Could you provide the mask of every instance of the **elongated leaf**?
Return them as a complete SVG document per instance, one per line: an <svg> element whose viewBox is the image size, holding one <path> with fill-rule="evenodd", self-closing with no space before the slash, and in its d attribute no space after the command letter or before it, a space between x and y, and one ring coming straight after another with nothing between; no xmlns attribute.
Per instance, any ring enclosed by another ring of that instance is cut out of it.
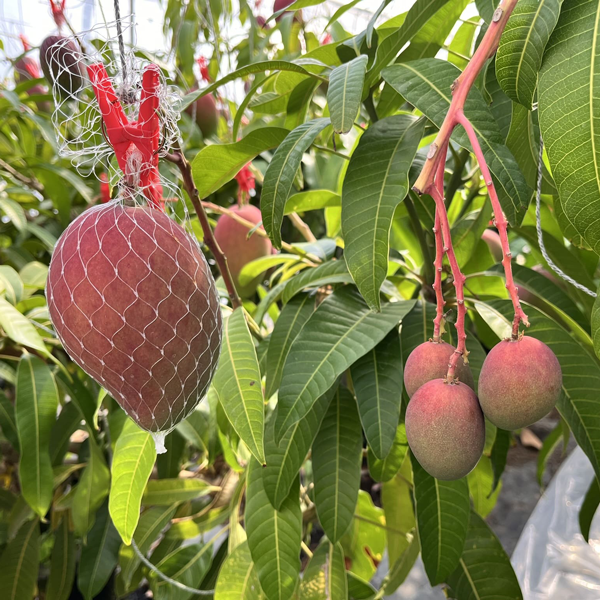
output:
<svg viewBox="0 0 600 600"><path fill-rule="evenodd" d="M154 442L151 435L147 432L140 429L132 420L128 419L116 443L111 471L111 485L109 501L110 516L124 543L129 545L134 532L138 524L142 495L153 467L156 456Z"/></svg>
<svg viewBox="0 0 600 600"><path fill-rule="evenodd" d="M506 465L508 452L512 438L512 433L505 430L497 429L496 434L492 448L490 458L494 476L491 491L486 492L489 494L495 492L497 488Z"/></svg>
<svg viewBox="0 0 600 600"><path fill-rule="evenodd" d="M7 265L0 265L0 293L4 293L7 300L14 305L21 301L24 290L24 286L20 276L13 268Z"/></svg>
<svg viewBox="0 0 600 600"><path fill-rule="evenodd" d="M476 88L471 90L465 103L464 112L473 125L492 176L505 215L511 224L520 224L530 200L532 192L525 180L511 152L504 144L504 138L496 122L480 92ZM450 88L454 80L459 76L460 72L453 64L437 59L424 59L391 66L385 69L382 74L385 80L408 101L424 113L437 127L441 126L449 107L451 98ZM463 147L471 149L465 130L457 127L452 138Z"/></svg>
<svg viewBox="0 0 600 600"><path fill-rule="evenodd" d="M445 579L450 587L449 597L459 600L522 600L522 594L509 558L496 537L477 513L471 512L468 530L463 552L456 570Z"/></svg>
<svg viewBox="0 0 600 600"><path fill-rule="evenodd" d="M344 134L350 132L359 111L368 58L366 55L361 55L356 58L333 69L330 75L327 97L333 128L336 133Z"/></svg>
<svg viewBox="0 0 600 600"><path fill-rule="evenodd" d="M201 479L171 479L157 480L153 479L148 482L142 500L142 505L169 506L176 503L184 502L204 496L217 489Z"/></svg>
<svg viewBox="0 0 600 600"><path fill-rule="evenodd" d="M596 298L594 302L591 314L591 333L593 341L593 344L596 355L600 358L600 293ZM7 406L6 412L10 415L10 408ZM10 429L10 424L7 422L6 428ZM0 421L0 425L4 426L3 421ZM0 406L0 411L2 410Z"/></svg>
<svg viewBox="0 0 600 600"><path fill-rule="evenodd" d="M291 193L295 177L301 163L304 152L309 148L319 134L331 121L327 118L318 118L303 124L292 131L280 145L274 154L265 174L261 198L261 210L265 229L276 248L281 248L281 227L286 203Z"/></svg>
<svg viewBox="0 0 600 600"><path fill-rule="evenodd" d="M494 480L494 473L491 461L487 456L482 456L475 468L467 475L469 490L473 503L474 510L483 518L487 517L496 504L502 486L500 482L492 493L490 493Z"/></svg>
<svg viewBox="0 0 600 600"><path fill-rule="evenodd" d="M383 339L414 306L413 300L384 304L380 313L371 312L353 288L346 287L336 291L323 301L306 323L293 344L285 364L278 399L276 423L276 438L279 442L285 433L293 424L306 415L314 403L335 381L340 374Z"/></svg>
<svg viewBox="0 0 600 600"><path fill-rule="evenodd" d="M360 484L360 472L362 453L362 434L355 399L347 389L340 386L333 398L312 447L312 458L316 508L320 523L328 538L333 543L337 543L350 526L353 518Z"/></svg>
<svg viewBox="0 0 600 600"><path fill-rule="evenodd" d="M264 464L264 406L259 365L253 341L246 322L242 307L233 312L224 325L222 349L219 365L213 381L213 386L219 398L220 403L233 427L257 460Z"/></svg>
<svg viewBox="0 0 600 600"><path fill-rule="evenodd" d="M342 230L345 243L345 260L357 286L370 307L380 310L380 288L387 274L390 230L395 209L406 196L409 186L408 173L423 134L425 122L409 115L396 115L378 121L363 134L349 164L342 191Z"/></svg>
<svg viewBox="0 0 600 600"><path fill-rule="evenodd" d="M15 414L21 452L19 467L19 477L23 496L34 512L43 517L49 509L52 500L53 480L52 466L49 451L50 436L55 418L58 404L58 392L51 370L40 358L27 354L20 360L17 379Z"/></svg>
<svg viewBox="0 0 600 600"><path fill-rule="evenodd" d="M367 74L365 82L365 92L375 84L379 78L383 68L390 64L406 43L419 32L422 27L449 1L447 0L417 0L408 12L400 28L395 31L381 42L377 50L376 58L371 68ZM363 93L363 97L367 94Z"/></svg>
<svg viewBox="0 0 600 600"><path fill-rule="evenodd" d="M83 546L79 563L77 585L85 600L91 600L103 589L115 568L118 562L118 554L121 540L110 516L107 502L98 510L95 522L87 537L87 543Z"/></svg>
<svg viewBox="0 0 600 600"><path fill-rule="evenodd" d="M46 600L67 600L70 596L74 581L75 576L76 554L77 550L73 533L69 531L69 524L67 518L63 518L58 528L55 533L55 539L51 557L50 568L50 574L47 585L46 592Z"/></svg>
<svg viewBox="0 0 600 600"><path fill-rule="evenodd" d="M543 477L547 462L561 442L563 437L563 425L564 421L561 421L544 440L538 456L536 475L538 483L541 488L543 485Z"/></svg>
<svg viewBox="0 0 600 600"><path fill-rule="evenodd" d="M215 590L215 600L264 600L265 596L262 592L255 568L247 543L245 542L237 547L227 558L223 564L218 577Z"/></svg>
<svg viewBox="0 0 600 600"><path fill-rule="evenodd" d="M17 428L15 418L15 409L2 390L0 390L0 430L16 451L19 452L19 441Z"/></svg>
<svg viewBox="0 0 600 600"><path fill-rule="evenodd" d="M492 20L494 11L499 3L499 0L475 0L475 3L480 16L484 19L485 22L489 24Z"/></svg>
<svg viewBox="0 0 600 600"><path fill-rule="evenodd" d="M179 474L185 448L185 438L175 430L167 435L165 442L166 452L157 456L157 471L160 479L176 478Z"/></svg>
<svg viewBox="0 0 600 600"><path fill-rule="evenodd" d="M88 439L89 449L89 456L88 463L75 490L72 514L75 527L75 532L78 537L83 537L89 530L94 522L95 514L108 494L110 483L110 473L104 457L94 438L91 435Z"/></svg>
<svg viewBox="0 0 600 600"><path fill-rule="evenodd" d="M415 534L406 548L401 555L397 558L383 584L386 591L386 595L392 594L406 579L413 567L419 555L420 550L419 537Z"/></svg>
<svg viewBox="0 0 600 600"><path fill-rule="evenodd" d="M282 300L285 305L296 293L307 288L317 288L323 285L337 283L348 283L353 280L348 270L344 260L333 260L324 263L314 268L306 269L290 280L283 291Z"/></svg>
<svg viewBox="0 0 600 600"><path fill-rule="evenodd" d="M378 459L374 454L370 447L368 453L368 462L369 472L372 478L378 482L386 482L391 480L399 471L403 464L408 451L408 443L406 437L406 433L404 424L399 424L397 428L391 449L383 459Z"/></svg>
<svg viewBox="0 0 600 600"><path fill-rule="evenodd" d="M292 597L297 584L300 568L299 558L302 529L302 517L299 501L299 478L292 487L288 497L279 510L275 510L270 503L265 491L260 464L253 459L248 470L248 481L245 516L246 529L248 537L248 544L262 589L268 600L287 600Z"/></svg>
<svg viewBox="0 0 600 600"><path fill-rule="evenodd" d="M538 76L546 46L559 18L562 0L520 0L509 19L500 40L496 58L496 76L504 92L514 101L532 111Z"/></svg>
<svg viewBox="0 0 600 600"><path fill-rule="evenodd" d="M348 600L348 587L343 550L340 543L332 544L325 537L314 553L304 572L299 591L299 600Z"/></svg>
<svg viewBox="0 0 600 600"><path fill-rule="evenodd" d="M589 541L589 534L592 522L600 502L600 486L597 477L594 477L586 494L579 513L579 521L581 533L586 541Z"/></svg>
<svg viewBox="0 0 600 600"><path fill-rule="evenodd" d="M362 425L370 449L377 458L382 460L388 455L393 445L399 420L402 399L403 381L403 360L400 339L397 331L392 330L378 345L351 366L351 375Z"/></svg>
<svg viewBox="0 0 600 600"><path fill-rule="evenodd" d="M10 220L18 231L25 231L27 227L27 219L24 211L20 204L17 202L8 198L0 198L0 209Z"/></svg>
<svg viewBox="0 0 600 600"><path fill-rule="evenodd" d="M271 503L275 508L279 509L288 496L291 488L319 430L324 416L337 389L335 384L326 393L317 400L306 416L294 424L286 433L281 442L277 444L275 440L274 420L271 420L267 428L265 449L266 453L266 466L263 470L264 489Z"/></svg>
<svg viewBox="0 0 600 600"><path fill-rule="evenodd" d="M0 326L9 338L15 342L42 352L44 354L49 354L39 334L29 319L22 314L13 306L8 302L4 298L0 297Z"/></svg>
<svg viewBox="0 0 600 600"><path fill-rule="evenodd" d="M290 132L286 129L275 127L265 127L249 132L242 140L228 144L215 144L206 146L199 151L192 164L193 177L201 198L205 198L222 187L226 183L234 178L240 169L262 152L276 148Z"/></svg>
<svg viewBox="0 0 600 600"><path fill-rule="evenodd" d="M3 600L21 600L33 598L36 584L39 566L39 539L40 533L38 520L34 519L24 523L20 528L16 536L6 546L0 556L0 586Z"/></svg>
<svg viewBox="0 0 600 600"><path fill-rule="evenodd" d="M580 245L584 242L596 252L600 252L600 222L597 217L600 210L600 151L596 138L596 118L599 108L600 97L595 91L599 67L597 38L600 27L600 5L597 0L567 0L563 5L559 21L548 43L539 77L539 94L540 125L552 173L559 192L561 208L565 216L563 223L565 237ZM565 55L573 58L568 61L564 60Z"/></svg>
<svg viewBox="0 0 600 600"><path fill-rule="evenodd" d="M74 402L68 402L62 408L58 418L53 425L49 447L50 455L53 467L60 465L63 461L64 457L68 450L71 436L80 427L83 417L79 409Z"/></svg>
<svg viewBox="0 0 600 600"><path fill-rule="evenodd" d="M430 476L412 456L414 484L415 505L422 556L426 572L432 585L436 585L446 579L458 565L464 547L469 521L469 492L466 478L453 481L441 481Z"/></svg>
<svg viewBox="0 0 600 600"><path fill-rule="evenodd" d="M279 387L283 369L291 345L310 316L314 311L314 298L307 294L296 297L283 308L272 332L269 343L266 368L266 397L270 398Z"/></svg>
<svg viewBox="0 0 600 600"><path fill-rule="evenodd" d="M323 189L324 190L311 190L295 194L290 197L287 202L284 211L286 215L295 212L302 212L321 209L333 206L341 206L341 197L332 191Z"/></svg>

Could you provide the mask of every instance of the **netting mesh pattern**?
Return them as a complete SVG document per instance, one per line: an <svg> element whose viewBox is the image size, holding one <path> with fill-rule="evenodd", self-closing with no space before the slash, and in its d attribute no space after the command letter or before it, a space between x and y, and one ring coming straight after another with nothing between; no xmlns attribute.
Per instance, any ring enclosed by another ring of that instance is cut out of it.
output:
<svg viewBox="0 0 600 600"><path fill-rule="evenodd" d="M181 227L162 212L148 207L129 207L115 201L88 209L72 222L59 239L52 258L46 290L50 315L58 336L71 358L108 391L141 427L152 432L167 431L189 415L206 393L218 362L221 340L221 311L216 287L207 263L198 245Z"/></svg>

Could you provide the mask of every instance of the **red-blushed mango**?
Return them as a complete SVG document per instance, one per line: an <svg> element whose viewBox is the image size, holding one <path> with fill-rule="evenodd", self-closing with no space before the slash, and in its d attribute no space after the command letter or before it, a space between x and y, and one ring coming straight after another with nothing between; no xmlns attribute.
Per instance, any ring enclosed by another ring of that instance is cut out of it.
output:
<svg viewBox="0 0 600 600"><path fill-rule="evenodd" d="M205 395L217 365L221 340L221 311L215 283L205 259L196 242L175 222L158 210L140 207L129 207L113 202L88 209L72 222L59 239L51 260L46 290L49 310L57 335L71 358L112 395L140 427L153 432L168 430L187 417Z"/></svg>
<svg viewBox="0 0 600 600"><path fill-rule="evenodd" d="M458 479L468 474L476 465L483 451L485 440L485 421L477 397L471 388L461 383L448 383L443 379L435 379L420 387L410 400L407 408L405 421L407 440L412 452L420 464L429 474L438 479L445 480Z"/></svg>
<svg viewBox="0 0 600 600"><path fill-rule="evenodd" d="M197 125L201 131L204 138L211 137L217 132L219 120L219 112L217 108L215 99L212 94L206 94L195 101L186 111L194 118Z"/></svg>
<svg viewBox="0 0 600 600"><path fill-rule="evenodd" d="M486 229L481 236L483 241L487 244L489 249L492 256L496 262L501 262L503 259L503 251L500 236L495 230L491 229Z"/></svg>
<svg viewBox="0 0 600 600"><path fill-rule="evenodd" d="M558 360L550 348L542 342L530 336L524 336L517 340L504 340L497 344L488 354L483 364L478 383L479 398L483 412L490 421L499 428L507 430L518 429L533 424L551 411L560 397L562 386L562 371Z"/></svg>
<svg viewBox="0 0 600 600"><path fill-rule="evenodd" d="M446 377L449 361L455 350L453 346L445 342L428 341L421 344L412 351L407 360L404 371L404 385L410 399L423 384L435 379L441 379ZM470 368L463 360L459 359L455 375L460 381L473 389L475 388L474 381Z"/></svg>
<svg viewBox="0 0 600 600"><path fill-rule="evenodd" d="M14 66L15 74L15 83L19 84L29 80L41 78L41 74L37 62L30 56L24 56L16 62ZM26 94L29 96L47 94L47 89L41 84L39 83L27 89ZM36 104L40 111L48 113L51 111L51 104L46 101L37 101Z"/></svg>
<svg viewBox="0 0 600 600"><path fill-rule="evenodd" d="M61 36L49 36L43 40L40 49L40 64L45 77L59 95L63 98L79 94L84 86L84 60L80 51L71 39Z"/></svg>
<svg viewBox="0 0 600 600"><path fill-rule="evenodd" d="M238 279L240 272L245 265L254 260L272 254L272 245L269 239L253 233L249 238L250 229L230 216L225 214L220 217L215 228L214 234L219 246L227 258L229 268L238 292L244 298L252 295L261 279L262 275L257 276L254 280L244 285L240 284ZM262 216L259 208L249 204L231 207L231 211L255 225L262 222Z"/></svg>

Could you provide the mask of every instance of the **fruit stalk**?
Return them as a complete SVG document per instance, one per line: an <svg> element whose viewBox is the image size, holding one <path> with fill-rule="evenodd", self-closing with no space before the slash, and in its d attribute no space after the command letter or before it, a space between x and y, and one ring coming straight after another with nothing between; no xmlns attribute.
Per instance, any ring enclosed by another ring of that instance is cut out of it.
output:
<svg viewBox="0 0 600 600"><path fill-rule="evenodd" d="M234 309L242 306L242 302L237 292L228 266L226 257L220 248L215 238L202 203L200 200L199 193L193 181L191 166L181 151L177 151L165 156L166 160L176 165L180 170L183 180L184 186L193 205L201 225L203 232L205 241L215 260L228 292L232 305Z"/></svg>
<svg viewBox="0 0 600 600"><path fill-rule="evenodd" d="M438 343L441 342L442 326L445 302L443 296L441 280L443 265L443 242L439 212L436 208L433 232L435 237L435 245L436 253L434 265L435 272L433 288L436 296L436 316L434 320L434 326L433 341Z"/></svg>

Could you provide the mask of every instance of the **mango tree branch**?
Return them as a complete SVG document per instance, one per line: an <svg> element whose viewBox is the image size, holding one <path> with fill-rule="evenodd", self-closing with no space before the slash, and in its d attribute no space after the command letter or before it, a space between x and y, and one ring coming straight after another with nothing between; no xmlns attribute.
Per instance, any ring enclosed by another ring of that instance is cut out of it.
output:
<svg viewBox="0 0 600 600"><path fill-rule="evenodd" d="M181 151L179 150L171 154L166 154L165 159L174 164L179 168L183 179L184 186L193 205L203 230L204 240L214 257L218 268L227 289L231 302L234 309L242 306L241 300L236 290L232 276L228 266L226 257L220 248L215 238L207 216L203 206L200 200L199 193L194 183L192 175L191 166Z"/></svg>

